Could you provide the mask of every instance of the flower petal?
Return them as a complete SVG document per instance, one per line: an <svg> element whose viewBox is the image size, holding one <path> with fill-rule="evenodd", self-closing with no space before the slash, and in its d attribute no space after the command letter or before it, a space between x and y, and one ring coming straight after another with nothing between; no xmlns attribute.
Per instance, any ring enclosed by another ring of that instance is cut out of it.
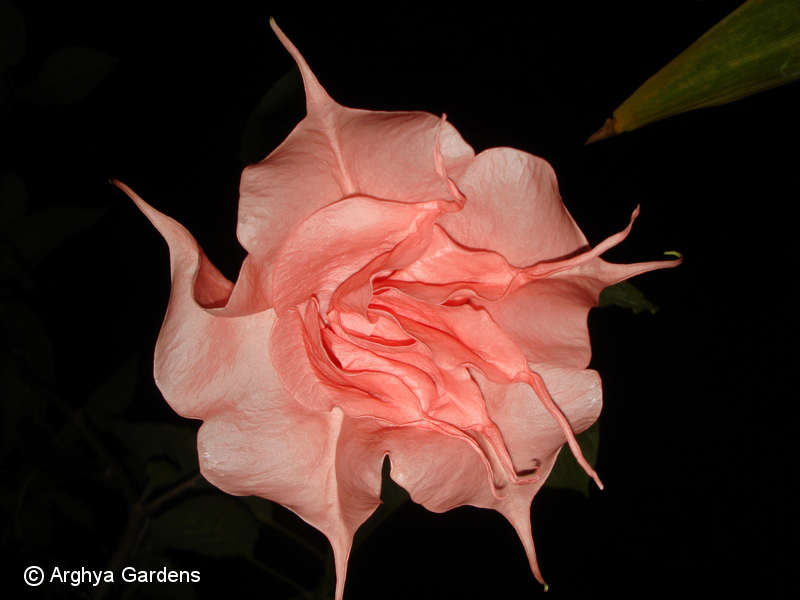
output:
<svg viewBox="0 0 800 600"><path fill-rule="evenodd" d="M485 399L489 415L502 432L516 469L522 471L534 468L537 462L557 452L566 441L563 431L544 406L530 385L522 383L507 385L495 382L479 373L472 371ZM569 422L573 432L577 434L591 426L598 419L602 406L602 390L599 376L595 371L553 368L545 365L532 365L532 369L542 377L551 396Z"/></svg>
<svg viewBox="0 0 800 600"><path fill-rule="evenodd" d="M281 145L262 161L245 169L240 183L240 207L237 234L240 242L257 263L264 265L267 275L262 281L264 296L271 298L271 283L268 275L280 249L291 232L305 219L318 210L342 198L357 194L406 202L415 202L447 196L445 184L437 172L432 159L436 142L449 171L459 172L475 154L451 125L430 114L421 112L375 112L342 107L331 99L320 85L300 54L273 21L272 26L281 41L298 63L306 88L308 114Z"/></svg>
<svg viewBox="0 0 800 600"><path fill-rule="evenodd" d="M342 599L350 550L355 532L380 504L381 459L363 456L353 444L353 421L338 410L322 411L309 410L298 403L279 383L274 369L268 360L261 364L259 370L266 386L243 390L240 405L211 416L199 430L198 445L202 473L212 483L226 492L238 495L256 495L280 503L326 535L333 547L337 574L336 599Z"/></svg>
<svg viewBox="0 0 800 600"><path fill-rule="evenodd" d="M588 311L598 304L600 293L604 288L634 276L654 270L675 267L681 263L681 259L652 261L632 264L613 264L602 260L599 255L620 242L627 236L639 211L637 206L627 227L619 233L612 235L594 248L557 260L535 264L523 270L531 277L530 282L512 289L510 293L496 302L483 304L492 317L525 353L529 362L546 364L557 367L585 368L591 360L591 350L587 321Z"/></svg>
<svg viewBox="0 0 800 600"><path fill-rule="evenodd" d="M213 307L227 306L233 286L206 259L193 237L179 224L151 207L123 184L115 182L129 194L167 240L170 250L173 283L168 312L157 343L154 369L157 384L168 403L182 416L206 420L198 433L198 449L201 472L206 479L224 491L237 495L257 495L280 503L323 532L331 542L336 559L338 600L342 599L348 559L354 533L380 503L380 461L373 465L359 463L347 443L345 416L339 410L315 411L298 404L283 386L269 356L268 344L276 318L275 310L223 318L224 310Z"/></svg>
<svg viewBox="0 0 800 600"><path fill-rule="evenodd" d="M545 584L537 563L530 522L530 505L533 495L541 488L549 474L566 439L563 430L549 412L531 387L524 384L503 385L492 382L476 373L475 377L485 397L489 414L502 432L516 468L522 470L537 468L540 476L539 482L528 486L514 486L509 491L509 499L490 506L502 514L512 523L524 546L532 571L540 583ZM549 392L577 435L597 420L602 406L602 395L599 377L596 372L552 369L542 365L533 365L534 370L542 377Z"/></svg>
<svg viewBox="0 0 800 600"><path fill-rule="evenodd" d="M591 348L587 320L589 309L597 304L599 291L591 282L577 278L554 278L533 281L493 303L485 303L485 308L503 331L512 338L518 347L524 352L528 362L547 364L558 367L583 369L587 366L591 357Z"/></svg>
<svg viewBox="0 0 800 600"><path fill-rule="evenodd" d="M499 498L491 493L483 475L484 466L478 453L464 439L442 435L437 432L410 427L389 428L379 424L359 421L360 435L358 443L365 447L372 443L376 457L388 454L391 462L391 477L409 493L412 500L435 512L443 512L459 506L468 505L496 510L505 516L515 528L526 550L532 570L539 581L544 583L537 564L530 526L530 504L552 468L560 450L566 440L560 427L547 411L529 386L522 384L505 385L492 382L478 373L473 374L484 395L491 417L500 426L518 471L538 469L539 481L524 485L514 485L504 478L502 469L495 469L503 496ZM598 417L602 403L599 378L595 372L543 368L539 369L551 393L577 432L587 429Z"/></svg>
<svg viewBox="0 0 800 600"><path fill-rule="evenodd" d="M465 209L458 215L445 215L439 222L452 238L469 248L491 250L500 254L512 265L525 266L570 255L588 246L586 240L561 201L556 178L551 166L542 159L511 148L493 148L478 154L464 173L451 175L467 199Z"/></svg>
<svg viewBox="0 0 800 600"><path fill-rule="evenodd" d="M276 260L273 275L275 308L279 315L315 296L324 314L328 312L333 294L346 281L364 268L364 273L352 285L354 293L363 288L368 292L362 299L363 309L371 294L370 277L381 270L400 268L413 261L428 245L432 226L437 217L455 203L443 200L411 204L378 200L357 195L326 207L311 215L289 235Z"/></svg>

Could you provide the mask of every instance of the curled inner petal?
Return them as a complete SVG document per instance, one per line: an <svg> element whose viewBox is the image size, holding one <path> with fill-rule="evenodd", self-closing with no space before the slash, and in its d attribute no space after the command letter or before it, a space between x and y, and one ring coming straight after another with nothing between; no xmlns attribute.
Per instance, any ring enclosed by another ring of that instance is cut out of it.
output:
<svg viewBox="0 0 800 600"><path fill-rule="evenodd" d="M289 237L274 272L276 309L281 318L270 345L278 366L286 356L285 368L277 368L285 385L300 402L313 409L330 410L336 406L352 417L382 419L397 426L431 428L463 439L481 455L494 493L507 482L518 485L536 482L540 473L515 468L498 426L489 418L483 398L468 369L477 369L492 380L509 384L520 380L531 385L550 414L556 419L580 464L601 485L596 474L583 458L569 423L551 397L540 377L529 368L525 355L476 300L494 301L535 280L535 267L524 269L513 267L495 253L460 247L435 223L438 216L463 207L463 196L448 176L438 153L433 159L457 201L432 201L410 204L359 197L349 198L316 212ZM288 361L307 356L304 377L293 376ZM340 246L345 249L339 259L329 260L333 249ZM301 298L312 296L297 313L293 308ZM496 461L504 473L499 481L491 462ZM310 271L307 278L297 276L300 270ZM304 252L302 264L297 261L301 248Z"/></svg>

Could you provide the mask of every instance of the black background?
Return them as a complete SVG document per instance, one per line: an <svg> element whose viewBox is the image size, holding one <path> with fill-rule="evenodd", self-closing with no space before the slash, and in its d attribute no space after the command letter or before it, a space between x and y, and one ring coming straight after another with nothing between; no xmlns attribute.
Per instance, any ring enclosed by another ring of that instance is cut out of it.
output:
<svg viewBox="0 0 800 600"><path fill-rule="evenodd" d="M679 250L686 259L680 268L647 274L634 282L662 310L640 316L615 308L592 311L593 366L603 376L605 399L598 470L607 488L585 498L570 492L543 491L533 504L533 527L541 568L551 588L546 597L646 597L655 592L742 592L761 596L786 591L797 558L794 513L796 502L796 272L795 211L798 198L800 85L792 84L724 106L682 115L590 146L582 143L638 85L740 3L684 1L646 2L530 2L524 14L512 3L494 2L476 9L377 3L370 9L314 9L290 3L109 3L101 8L85 3L19 2L27 20L29 52L21 68L33 75L44 54L69 43L96 47L120 58L105 83L78 105L38 112L24 108L9 128L17 144L5 161L25 178L33 207L65 202L112 209L97 228L72 240L46 265L56 282L39 304L55 339L58 375L77 406L100 377L138 351L144 358L139 415L172 418L146 371L169 295L168 250L158 234L108 178L124 180L149 202L185 225L228 277L234 280L243 254L235 237L240 141L246 121L264 91L293 64L267 24L272 15L300 50L324 87L340 104L375 110L423 110L446 115L475 150L509 145L546 158L555 168L565 203L593 244L624 227L637 203L643 208L629 239L605 256L618 263L657 259L664 250ZM351 557L346 598L522 598L539 593L513 529L497 514L465 507L440 516L408 504ZM238 565L183 556L185 568L202 568L199 597L253 593L272 598L265 575ZM108 531L122 526L109 511ZM16 564L3 577L20 578Z"/></svg>

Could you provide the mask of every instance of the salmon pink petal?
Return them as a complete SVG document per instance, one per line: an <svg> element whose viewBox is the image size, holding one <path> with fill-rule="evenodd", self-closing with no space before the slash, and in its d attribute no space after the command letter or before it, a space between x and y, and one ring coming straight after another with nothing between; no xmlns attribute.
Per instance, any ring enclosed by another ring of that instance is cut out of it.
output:
<svg viewBox="0 0 800 600"><path fill-rule="evenodd" d="M313 295L317 298L323 312L327 312L334 292L349 279L365 268L363 277L357 277L351 291L369 287L371 276L382 270L401 268L412 262L427 248L435 219L454 203L446 200L411 204L378 200L356 195L319 210L301 223L285 242L277 258L273 273L274 304L278 314L282 314L289 308L303 302Z"/></svg>
<svg viewBox="0 0 800 600"><path fill-rule="evenodd" d="M464 209L459 215L446 215L439 222L455 241L469 248L491 250L501 254L512 266L527 266L543 260L565 257L587 247L587 241L561 201L556 178L551 166L542 159L511 148L493 148L480 153L462 174L454 174L453 178L468 200Z"/></svg>
<svg viewBox="0 0 800 600"><path fill-rule="evenodd" d="M468 505L497 510L509 520L519 535L537 579L544 583L536 561L530 525L530 504L552 468L559 452L566 440L558 424L553 420L529 386L522 384L505 385L492 382L477 373L475 379L484 394L492 418L502 430L518 471L536 471L538 479L535 483L523 486L513 485L497 471L501 480L497 482L503 496L500 500L489 492L481 475L481 462L477 454L462 440L455 438L443 438L431 432L411 428L381 429L377 425L372 437L384 440L381 446L390 457L392 478L410 493L412 500L435 512L443 512L459 506ZM583 431L596 420L602 405L600 382L596 372L552 369L543 369L543 379L577 432Z"/></svg>
<svg viewBox="0 0 800 600"><path fill-rule="evenodd" d="M591 283L579 279L554 278L533 281L494 303L485 305L487 310L499 327L509 335L524 353L529 362L568 368L583 369L588 365L591 355L587 318L589 310L598 303L599 291Z"/></svg>
<svg viewBox="0 0 800 600"><path fill-rule="evenodd" d="M155 379L166 400L181 416L205 419L198 435L198 453L201 472L207 480L226 492L237 495L256 495L278 501L324 533L332 544L337 564L337 598L342 599L348 559L355 532L380 503L380 459L370 468L348 443L350 426L340 411L317 411L306 408L285 390L269 356L268 344L276 318L275 310L224 318L214 307L227 304L233 286L208 261L191 235L181 226L148 205L124 185L118 183L137 203L169 243L173 283L168 312L156 347Z"/></svg>
<svg viewBox="0 0 800 600"><path fill-rule="evenodd" d="M531 278L528 282L515 288L496 302L483 304L499 325L522 349L530 362L562 367L586 368L591 357L587 318L589 310L598 304L600 292L605 288L634 276L658 269L678 266L682 260L664 260L622 265L609 263L598 257L601 253L625 239L639 211L637 207L632 216L631 221L623 231L611 236L596 247L562 259L533 265L524 270Z"/></svg>
<svg viewBox="0 0 800 600"><path fill-rule="evenodd" d="M205 256L194 238L179 224L151 207L123 184L114 182L128 193L168 242L170 250L172 289L167 313L157 343L154 367L155 378L163 394L175 411L186 417L199 418L239 401L233 392L253 377L251 370L253 362L265 359L264 334L268 335L270 313L255 313L241 319L220 318L228 304L234 286L224 278Z"/></svg>
<svg viewBox="0 0 800 600"><path fill-rule="evenodd" d="M562 430L548 412L531 386L521 383L506 385L492 381L479 373L474 373L474 377L486 400L488 413L501 430L516 468L521 471L536 468L542 459L558 452L566 440ZM596 371L554 368L542 365L531 365L542 378L554 400L559 406L576 434L588 429L598 418L602 407L602 390L599 376Z"/></svg>
<svg viewBox="0 0 800 600"><path fill-rule="evenodd" d="M297 401L310 409L327 411L337 408L354 417L370 417L385 420L390 423L408 423L420 421L421 410L412 393L404 383L394 375L373 370L349 370L342 367L338 358L332 355L323 340L322 330L324 326L318 313L318 305L313 301L299 310L293 310L278 319L270 343L270 353L283 384ZM377 390L383 386L387 389L377 398Z"/></svg>
<svg viewBox="0 0 800 600"><path fill-rule="evenodd" d="M475 297L495 301L507 294L520 270L508 264L504 257L496 252L467 248L458 244L437 224L433 229L430 243L427 249L415 262L376 281L376 286L399 289L416 298L434 303L453 303Z"/></svg>
<svg viewBox="0 0 800 600"><path fill-rule="evenodd" d="M337 574L337 598L342 598L349 555L355 532L380 504L381 466L382 456L368 461L353 443L355 422L338 410L320 411L307 409L282 387L269 360L250 370L259 374L251 387L241 390L237 405L208 417L198 433L198 449L202 473L212 483L226 492L238 495L254 495L270 499L287 507L326 535L333 547Z"/></svg>
<svg viewBox="0 0 800 600"><path fill-rule="evenodd" d="M302 221L318 210L348 196L361 195L404 202L415 202L446 196L445 186L431 159L436 142L449 171L460 172L475 155L453 126L426 112L375 112L342 107L329 97L297 50L273 22L271 26L297 62L304 80L307 97L307 116L278 148L262 161L245 169L240 184L240 204L237 234L242 246L269 272L288 236ZM271 298L270 278L266 276L262 281L264 295Z"/></svg>
<svg viewBox="0 0 800 600"><path fill-rule="evenodd" d="M543 484L553 467L566 440L563 430L547 411L540 398L529 385L521 383L508 385L494 383L478 374L474 376L485 397L490 415L502 432L516 468L523 472L535 468L540 480L531 486L515 486L509 489L509 500L488 506L503 514L515 528L523 544L533 573L543 585L544 580L537 564L530 522L530 505L533 497ZM582 432L598 419L602 405L602 396L599 377L596 372L554 369L534 364L534 369L540 374L548 390L576 433Z"/></svg>

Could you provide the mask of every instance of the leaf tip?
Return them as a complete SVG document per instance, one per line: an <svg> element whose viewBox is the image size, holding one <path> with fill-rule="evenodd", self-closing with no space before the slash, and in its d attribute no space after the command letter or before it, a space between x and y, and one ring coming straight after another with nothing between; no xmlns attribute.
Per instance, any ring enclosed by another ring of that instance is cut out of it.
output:
<svg viewBox="0 0 800 600"><path fill-rule="evenodd" d="M607 119L602 127L589 137L585 143L587 145L616 135L621 132L616 131L615 127L617 123L616 119L612 117Z"/></svg>

